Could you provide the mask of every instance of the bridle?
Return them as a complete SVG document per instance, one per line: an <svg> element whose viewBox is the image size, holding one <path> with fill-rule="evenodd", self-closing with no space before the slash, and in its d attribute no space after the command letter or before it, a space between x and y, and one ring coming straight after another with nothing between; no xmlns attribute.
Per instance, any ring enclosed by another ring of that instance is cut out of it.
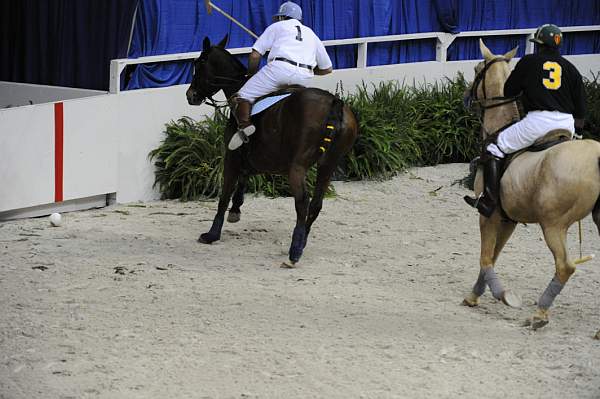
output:
<svg viewBox="0 0 600 399"><path fill-rule="evenodd" d="M494 64L498 62L504 62L508 63L510 60L503 57L497 57L485 63L484 67L477 73L472 84L469 95L470 99L470 104L476 104L481 111L479 116L481 121L483 122L485 111L494 108L515 102L516 102L521 95L510 97L500 96L496 96L488 98L486 95L486 88L485 84L487 71ZM509 126L515 123L518 120L514 120L490 134L486 134L487 137L492 137ZM478 89L480 85L482 86L483 98L481 99L477 98ZM482 130L483 128L483 123L482 122Z"/></svg>
<svg viewBox="0 0 600 399"><path fill-rule="evenodd" d="M229 99L223 100L216 100L212 97L222 89L226 89L230 87L238 86L238 85L246 80L246 75L241 75L238 77L232 78L224 76L214 75L210 81L208 79L205 81L207 88L201 87L197 89L197 94L204 98L204 102L209 105L216 109L227 107L229 104ZM214 80L220 80L224 82L223 84L220 84ZM211 92L211 88L214 88L215 90Z"/></svg>
<svg viewBox="0 0 600 399"><path fill-rule="evenodd" d="M483 110L494 108L500 106L516 101L519 96L509 97L501 96L497 96L489 98L486 97L486 92L485 79L487 70L494 64L498 62L507 62L511 61L503 57L497 57L486 63L483 69L477 73L473 82L470 93L473 102L478 103ZM484 97L483 99L477 99L477 91L481 83ZM488 102L494 102L491 104Z"/></svg>
<svg viewBox="0 0 600 399"><path fill-rule="evenodd" d="M201 87L198 83L194 89L198 95L205 99L202 101L211 106L217 110L229 106L229 99L222 101L213 99L213 96L221 90L225 90L229 88L239 88L239 83L244 83L247 79L246 73L241 73L233 77L218 75L212 75L210 79L205 79L200 83L204 83ZM195 72L195 64L194 66L194 74Z"/></svg>

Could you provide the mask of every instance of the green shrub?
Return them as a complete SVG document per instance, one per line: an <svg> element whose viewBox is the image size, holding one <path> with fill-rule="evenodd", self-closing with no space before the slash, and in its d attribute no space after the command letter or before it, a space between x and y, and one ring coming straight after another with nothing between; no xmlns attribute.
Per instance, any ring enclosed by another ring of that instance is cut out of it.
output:
<svg viewBox="0 0 600 399"><path fill-rule="evenodd" d="M586 106L587 110L585 118L586 121L584 131L584 136L587 138L592 138L600 141L600 81L599 83L600 75L600 71L597 75L592 74L592 79L584 79L584 85L586 93Z"/></svg>
<svg viewBox="0 0 600 399"><path fill-rule="evenodd" d="M154 184L159 186L162 197L167 199L178 198L185 201L206 197L214 197L218 195L222 184L223 157L224 151L223 138L227 117L220 112L216 112L213 117L197 122L188 117L181 118L166 125L165 137L158 148L150 152L149 156L151 160L155 160L156 176Z"/></svg>
<svg viewBox="0 0 600 399"><path fill-rule="evenodd" d="M352 179L366 179L387 177L407 167L419 165L432 165L449 162L467 162L478 154L480 121L463 107L463 93L468 84L461 75L456 79L419 86L408 86L394 81L384 82L372 87L371 91L363 84L354 95L349 96L344 100L351 106L359 121L360 135L344 166L345 176Z"/></svg>

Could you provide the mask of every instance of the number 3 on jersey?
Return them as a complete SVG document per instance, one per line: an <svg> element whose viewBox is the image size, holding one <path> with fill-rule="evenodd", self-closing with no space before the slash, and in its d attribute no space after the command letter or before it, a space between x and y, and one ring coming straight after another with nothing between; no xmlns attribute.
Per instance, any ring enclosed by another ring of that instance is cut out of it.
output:
<svg viewBox="0 0 600 399"><path fill-rule="evenodd" d="M549 71L549 78L543 78L543 84L547 89L554 90L558 90L561 86L562 67L558 63L550 61L548 61L543 64L543 69Z"/></svg>

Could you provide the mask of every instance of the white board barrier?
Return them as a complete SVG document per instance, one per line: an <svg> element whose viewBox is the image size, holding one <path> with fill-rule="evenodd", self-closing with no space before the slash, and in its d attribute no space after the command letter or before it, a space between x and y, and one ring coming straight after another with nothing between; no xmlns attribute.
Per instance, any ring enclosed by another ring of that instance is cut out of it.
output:
<svg viewBox="0 0 600 399"><path fill-rule="evenodd" d="M56 103L5 109L0 109L0 209L0 220L25 215L32 217L31 208L35 207L37 215L48 214L65 202L74 201L116 193L116 201L121 203L159 199L159 194L154 185L154 169L147 154L157 147L164 136L165 124L186 115L198 120L212 114L213 110L207 104L198 107L188 106L185 95L187 84L165 88L137 90L63 101L63 126L62 177L57 175L56 165L60 165L56 147L57 128ZM381 81L397 80L408 85L430 83L446 77L453 78L461 70L469 81L473 77L473 67L479 61L436 62L438 61L341 70L330 75L314 78L314 85L334 92L341 80L346 94L352 92L364 82L368 88ZM591 72L599 73L600 55L581 55L568 57L584 75L591 77ZM62 198L55 192L62 184Z"/></svg>

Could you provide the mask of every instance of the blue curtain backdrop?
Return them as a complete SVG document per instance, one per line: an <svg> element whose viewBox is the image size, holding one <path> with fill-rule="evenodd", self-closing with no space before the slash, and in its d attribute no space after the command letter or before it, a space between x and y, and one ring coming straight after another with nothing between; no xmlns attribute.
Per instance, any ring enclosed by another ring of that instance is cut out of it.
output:
<svg viewBox="0 0 600 399"><path fill-rule="evenodd" d="M600 25L600 0L553 0L542 2L538 0L305 0L297 0L304 13L304 24L312 28L322 40L436 31L452 32L518 28L533 28L548 22L563 26ZM215 10L212 15L207 15L203 0L141 0L129 57L134 57L200 50L203 37L208 36L214 43L229 33L228 48L252 46L254 39ZM128 71L126 88L131 89L187 83L191 80L191 62L175 62L150 65L140 65ZM370 44L368 48L368 65L377 65L431 60L435 59L435 40ZM259 35L271 22L271 15L275 13L282 0L213 0L216 4ZM600 53L600 34L596 33L565 34L564 54ZM449 47L448 60L473 59L480 58L477 39L459 39ZM339 46L328 49L335 68L354 67L356 60L356 46ZM522 56L526 41L521 37L498 37L485 40L492 50L499 53L508 51L518 44Z"/></svg>
<svg viewBox="0 0 600 399"><path fill-rule="evenodd" d="M108 90L109 80L109 67L111 59L127 57L127 53L134 13L138 0L1 0L0 5L0 80L29 83L104 90Z"/></svg>

